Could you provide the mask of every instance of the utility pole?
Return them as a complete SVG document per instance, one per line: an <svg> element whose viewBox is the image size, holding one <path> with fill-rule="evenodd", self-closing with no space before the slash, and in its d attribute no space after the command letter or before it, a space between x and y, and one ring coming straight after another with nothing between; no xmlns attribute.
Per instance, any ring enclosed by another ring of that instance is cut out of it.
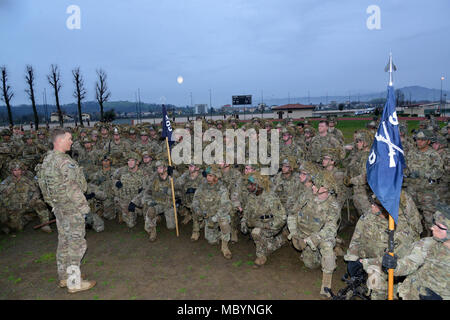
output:
<svg viewBox="0 0 450 320"><path fill-rule="evenodd" d="M211 89L209 89L210 105L209 103L210 111L210 118L212 121L212 100L211 93Z"/></svg>

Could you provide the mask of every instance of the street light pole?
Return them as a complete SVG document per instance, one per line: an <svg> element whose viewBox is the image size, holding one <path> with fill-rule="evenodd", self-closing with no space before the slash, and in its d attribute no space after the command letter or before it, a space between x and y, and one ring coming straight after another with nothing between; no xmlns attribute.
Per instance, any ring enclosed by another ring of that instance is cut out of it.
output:
<svg viewBox="0 0 450 320"><path fill-rule="evenodd" d="M439 113L440 114L442 109L443 103L442 94L443 80L445 79L444 76L441 76L441 85L440 98ZM445 111L444 112L445 114Z"/></svg>

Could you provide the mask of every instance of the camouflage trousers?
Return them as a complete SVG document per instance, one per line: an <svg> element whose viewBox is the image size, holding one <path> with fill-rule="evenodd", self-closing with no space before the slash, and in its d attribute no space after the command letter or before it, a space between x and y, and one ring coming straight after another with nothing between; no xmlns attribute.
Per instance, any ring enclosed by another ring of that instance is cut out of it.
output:
<svg viewBox="0 0 450 320"><path fill-rule="evenodd" d="M433 186L425 183L421 183L417 181L419 183L413 184L408 184L407 190L413 199L419 211L422 215L424 230L429 233L430 229L433 225L433 215L436 210L435 204L440 200L437 188L437 185Z"/></svg>
<svg viewBox="0 0 450 320"><path fill-rule="evenodd" d="M224 242L229 242L231 238L231 219L229 215L225 217L220 217L217 222L212 221L212 217L207 217L205 220L205 239L211 244L217 244L219 240L226 241Z"/></svg>
<svg viewBox="0 0 450 320"><path fill-rule="evenodd" d="M92 200L96 201L95 202L95 209L91 212L95 212L101 217L108 220L114 220L116 217L116 206L113 198L107 198L107 199L103 201L95 199L89 200L90 205ZM91 210L92 210L92 206L91 205Z"/></svg>
<svg viewBox="0 0 450 320"><path fill-rule="evenodd" d="M256 247L256 256L259 257L263 256L267 257L271 253L278 249L286 242L282 235L283 234L279 231L269 230L271 229L254 228L251 232L252 239L255 243Z"/></svg>
<svg viewBox="0 0 450 320"><path fill-rule="evenodd" d="M116 197L115 201L116 205L119 209L119 213L120 217L126 224L129 228L133 228L136 225L137 221L138 214L140 215L142 214L142 210L138 208L136 208L135 212L132 212L128 211L128 207L131 201L132 200L127 200L117 199Z"/></svg>
<svg viewBox="0 0 450 320"><path fill-rule="evenodd" d="M70 266L80 267L81 261L87 249L87 244L85 238L85 218L79 211L73 210L68 210L64 208L55 208L53 211L55 215L58 233L58 243L56 256L57 264L57 268L59 280L65 280L68 278L67 269Z"/></svg>
<svg viewBox="0 0 450 320"><path fill-rule="evenodd" d="M152 228L156 227L157 221L157 217L159 214L163 214L165 218L166 222L166 227L170 230L175 229L176 225L175 224L175 219L174 214L173 207L168 207L167 205L163 205L157 204L159 205L152 206L144 205L143 209L144 213L145 226L144 227L145 231L150 232Z"/></svg>
<svg viewBox="0 0 450 320"><path fill-rule="evenodd" d="M318 268L320 266L322 267L322 271L326 273L332 273L336 267L336 256L334 250L334 244L330 241L322 241L318 246L317 250L313 250L309 245L302 251L300 259L302 260L307 268L312 269Z"/></svg>
<svg viewBox="0 0 450 320"><path fill-rule="evenodd" d="M22 231L27 223L33 219L34 212L36 213L40 220L40 223L45 223L49 221L50 213L45 204L42 200L38 200L31 203L25 208L15 210L7 209L0 209L2 212L0 214L4 217L1 219L6 221L5 224L11 229L19 231Z"/></svg>

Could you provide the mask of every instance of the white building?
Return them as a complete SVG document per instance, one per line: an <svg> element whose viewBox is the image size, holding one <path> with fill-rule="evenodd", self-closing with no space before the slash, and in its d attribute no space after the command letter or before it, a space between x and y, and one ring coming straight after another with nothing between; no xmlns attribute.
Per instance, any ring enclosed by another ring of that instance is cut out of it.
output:
<svg viewBox="0 0 450 320"><path fill-rule="evenodd" d="M293 104L286 104L288 105L284 105L271 108L274 115L278 115L275 118L281 119L290 118L296 119L301 118L312 117L315 106L311 105Z"/></svg>
<svg viewBox="0 0 450 320"><path fill-rule="evenodd" d="M208 105L206 104L197 104L194 106L195 110L195 114L207 114L208 109Z"/></svg>

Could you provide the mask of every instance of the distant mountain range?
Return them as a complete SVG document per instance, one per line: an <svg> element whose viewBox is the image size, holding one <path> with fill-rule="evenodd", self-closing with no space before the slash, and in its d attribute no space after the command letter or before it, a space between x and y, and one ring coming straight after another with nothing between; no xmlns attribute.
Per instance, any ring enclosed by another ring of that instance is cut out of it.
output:
<svg viewBox="0 0 450 320"><path fill-rule="evenodd" d="M349 101L349 96L321 96L319 97L297 97L268 99L263 101L269 106L276 105L282 105L290 103L313 104L325 104L335 100L338 103ZM439 101L440 97L440 89L431 89L419 86L410 86L398 89L403 92L406 100L417 101ZM136 112L137 103L126 101L112 101L105 104L104 112L113 109L117 112L124 113ZM368 102L373 99L382 98L386 98L386 91L376 93L356 95L350 95L351 101ZM95 101L87 101L82 103L82 112L93 114L99 112L99 104ZM17 106L13 106L13 113L16 117L33 113L31 105L21 105ZM141 103L140 112L161 112L161 105L152 103ZM68 114L75 114L78 112L76 103L66 104L61 106L63 111ZM56 111L56 105L48 105L48 113ZM4 105L0 105L0 114L6 114L6 108ZM44 105L38 105L38 113L44 114ZM443 90L443 95L447 93L447 98L450 99L450 91ZM168 111L174 106L168 104Z"/></svg>
<svg viewBox="0 0 450 320"><path fill-rule="evenodd" d="M268 99L263 102L270 106L275 105L282 105L290 103L311 104L326 104L336 100L337 103L346 102L349 100L349 95L345 96L335 96L303 97L294 97L286 98ZM409 86L398 89L405 95L405 100L409 101L409 100L418 102L427 101L440 101L440 89L431 89L419 86ZM351 101L369 102L371 100L379 98L386 98L387 90L382 92L358 95L353 92L350 97ZM447 94L447 99L450 99L450 91L442 90L442 95Z"/></svg>

